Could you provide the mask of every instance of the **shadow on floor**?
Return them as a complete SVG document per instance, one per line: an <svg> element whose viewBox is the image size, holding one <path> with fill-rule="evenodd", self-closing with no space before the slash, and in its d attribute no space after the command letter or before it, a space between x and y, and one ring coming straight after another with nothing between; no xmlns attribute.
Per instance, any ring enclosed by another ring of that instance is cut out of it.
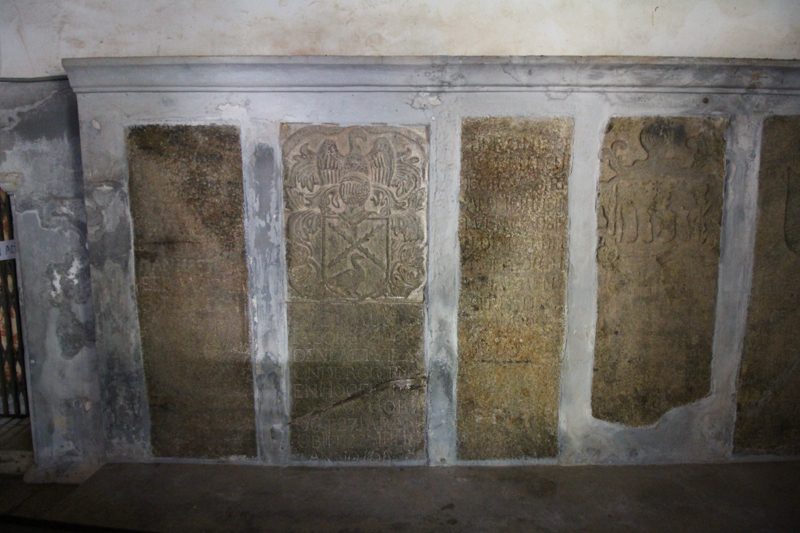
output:
<svg viewBox="0 0 800 533"><path fill-rule="evenodd" d="M64 523L35 519L4 515L0 515L0 530L4 533L64 533L68 532L79 533L137 533L132 530L91 526Z"/></svg>
<svg viewBox="0 0 800 533"><path fill-rule="evenodd" d="M30 493L27 497L18 496L16 506L0 505L1 513L72 523L146 531L171 532L389 532L557 532L562 531L611 532L715 532L800 531L800 461L706 465L565 467L561 466L416 468L274 468L254 466L180 464L117 464L105 466L80 487L17 484L17 489ZM0 477L0 499L15 488Z"/></svg>
<svg viewBox="0 0 800 533"><path fill-rule="evenodd" d="M24 418L12 418L0 417L0 450L26 451L33 452L33 447L30 424L30 419L26 417Z"/></svg>
<svg viewBox="0 0 800 533"><path fill-rule="evenodd" d="M11 417L0 416L0 475L22 475L33 463L33 445L29 418Z"/></svg>

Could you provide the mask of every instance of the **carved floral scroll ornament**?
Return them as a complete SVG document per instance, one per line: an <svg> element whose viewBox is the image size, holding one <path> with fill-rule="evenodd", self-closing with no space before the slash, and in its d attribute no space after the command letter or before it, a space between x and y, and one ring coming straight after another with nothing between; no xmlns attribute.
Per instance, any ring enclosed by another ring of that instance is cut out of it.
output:
<svg viewBox="0 0 800 533"><path fill-rule="evenodd" d="M425 280L425 211L427 188L427 142L419 132L410 128L305 126L293 129L284 143L284 164L288 172L284 183L287 233L287 261L290 295L296 299L330 299L403 298L421 301L421 290Z"/></svg>

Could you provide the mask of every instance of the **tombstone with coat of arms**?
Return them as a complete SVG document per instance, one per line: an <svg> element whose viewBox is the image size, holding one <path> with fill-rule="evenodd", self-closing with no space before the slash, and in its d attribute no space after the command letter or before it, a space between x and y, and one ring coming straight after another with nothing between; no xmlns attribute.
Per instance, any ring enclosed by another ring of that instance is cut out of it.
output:
<svg viewBox="0 0 800 533"><path fill-rule="evenodd" d="M284 125L282 130L286 247L289 294L288 316L292 397L290 440L294 456L299 459L346 461L412 460L424 458L424 417L423 294L426 264L426 227L428 142L425 128L377 126L352 127Z"/></svg>

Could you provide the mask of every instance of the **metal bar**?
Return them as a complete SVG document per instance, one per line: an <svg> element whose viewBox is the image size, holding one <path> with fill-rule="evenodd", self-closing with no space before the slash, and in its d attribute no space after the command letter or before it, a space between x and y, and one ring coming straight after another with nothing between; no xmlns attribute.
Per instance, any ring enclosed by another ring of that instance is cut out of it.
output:
<svg viewBox="0 0 800 533"><path fill-rule="evenodd" d="M6 289L4 281L6 268L5 261L0 261L0 355L2 355L2 359L0 367L0 384L2 384L3 402L3 415L8 416L16 414L11 412L8 398L11 394L12 386L9 378L10 374L6 369L10 370L11 366L10 356L9 352L8 331L5 318L8 313L6 302ZM5 199L9 197L4 190L0 189L0 221L2 224L2 230L3 240L7 240L8 230Z"/></svg>
<svg viewBox="0 0 800 533"><path fill-rule="evenodd" d="M7 296L9 303L9 316L11 340L11 347L14 361L12 369L15 379L15 386L17 390L16 397L20 406L16 414L23 416L28 416L29 410L24 358L24 349L21 332L21 317L18 292L16 269L16 259L6 261L6 276L4 281L7 285ZM15 239L14 225L10 197L5 193L4 200L4 207L8 217L8 227L10 239Z"/></svg>
<svg viewBox="0 0 800 533"><path fill-rule="evenodd" d="M5 355L3 373L8 384L7 391L13 395L9 402L9 408L13 407L13 412L8 414L20 415L20 409L15 367L15 360L11 338L11 331L9 289L7 282L8 261L3 261L0 270L0 286L2 286L2 316L3 324L1 341ZM8 209L9 199L6 191L0 191L0 219L2 223L3 241L11 240L10 210Z"/></svg>
<svg viewBox="0 0 800 533"><path fill-rule="evenodd" d="M0 261L0 350L1 357L0 379L3 411L0 416L9 417L27 417L29 412L25 377L24 352L20 334L21 328L19 306L16 283L16 261L12 259ZM0 218L3 240L12 240L14 236L9 195L0 188Z"/></svg>
<svg viewBox="0 0 800 533"><path fill-rule="evenodd" d="M11 325L12 345L16 360L15 365L15 370L22 410L17 413L23 416L28 416L29 412L29 403L28 399L26 374L24 361L25 353L21 332L21 315L17 287L16 264L16 260L12 260L8 262L7 273L7 279L9 286L9 294L11 298L11 309L14 311L11 317Z"/></svg>
<svg viewBox="0 0 800 533"><path fill-rule="evenodd" d="M2 287L2 295L0 298L0 319L2 322L0 329L1 341L4 355L3 376L6 383L6 392L8 408L7 414L18 414L17 403L13 400L16 396L16 391L14 386L13 367L13 354L9 335L10 329L10 323L8 319L9 309L7 298L8 289L5 282L7 267L4 260L0 264L0 287ZM0 213L0 217L6 218L4 214Z"/></svg>

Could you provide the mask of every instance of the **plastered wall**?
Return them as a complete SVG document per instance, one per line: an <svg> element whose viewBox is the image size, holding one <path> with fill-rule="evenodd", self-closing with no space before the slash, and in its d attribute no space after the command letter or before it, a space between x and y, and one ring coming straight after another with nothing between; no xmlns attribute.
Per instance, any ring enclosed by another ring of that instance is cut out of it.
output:
<svg viewBox="0 0 800 533"><path fill-rule="evenodd" d="M151 461L151 409L146 398L136 294L125 138L127 127L146 124L233 125L240 128L243 165L245 239L248 256L251 346L253 366L258 457L251 460L270 465L303 464L303 458L291 453L291 379L282 208L282 155L280 124L421 125L430 132L428 251L424 345L426 377L426 457L414 464L518 464L516 460L465 459L457 455L457 408L459 356L457 332L460 283L458 236L461 124L471 117L567 117L575 124L568 192L568 261L566 272L564 345L560 357L557 455L520 462L619 464L739 460L733 454L736 390L752 271L761 128L765 116L798 114L798 73L794 64L667 60L650 62L521 58L502 60L458 58L350 59L346 58L154 59L65 61L79 104L92 296L96 313L98 377L102 394L103 428L91 437L105 444L103 461ZM686 117L728 122L724 145L725 174L710 380L703 378L703 397L670 409L653 424L626 425L593 416L592 381L598 313L598 220L596 210L603 140L612 117Z"/></svg>
<svg viewBox="0 0 800 533"><path fill-rule="evenodd" d="M509 0L486 2L455 0L351 0L329 1L295 0L196 0L189 2L162 0L127 2L119 0L5 0L0 3L0 77L33 77L63 74L61 58L73 57L249 55L604 55L800 59L800 3L794 0Z"/></svg>
<svg viewBox="0 0 800 533"><path fill-rule="evenodd" d="M91 298L90 277L86 243L86 214L83 196L82 173L77 124L77 104L75 96L66 80L25 83L0 83L0 185L11 195L16 239L27 244L20 248L17 262L23 334L36 467L28 472L28 480L73 482L85 478L102 455L102 442L93 436L102 430L96 360L94 316Z"/></svg>

